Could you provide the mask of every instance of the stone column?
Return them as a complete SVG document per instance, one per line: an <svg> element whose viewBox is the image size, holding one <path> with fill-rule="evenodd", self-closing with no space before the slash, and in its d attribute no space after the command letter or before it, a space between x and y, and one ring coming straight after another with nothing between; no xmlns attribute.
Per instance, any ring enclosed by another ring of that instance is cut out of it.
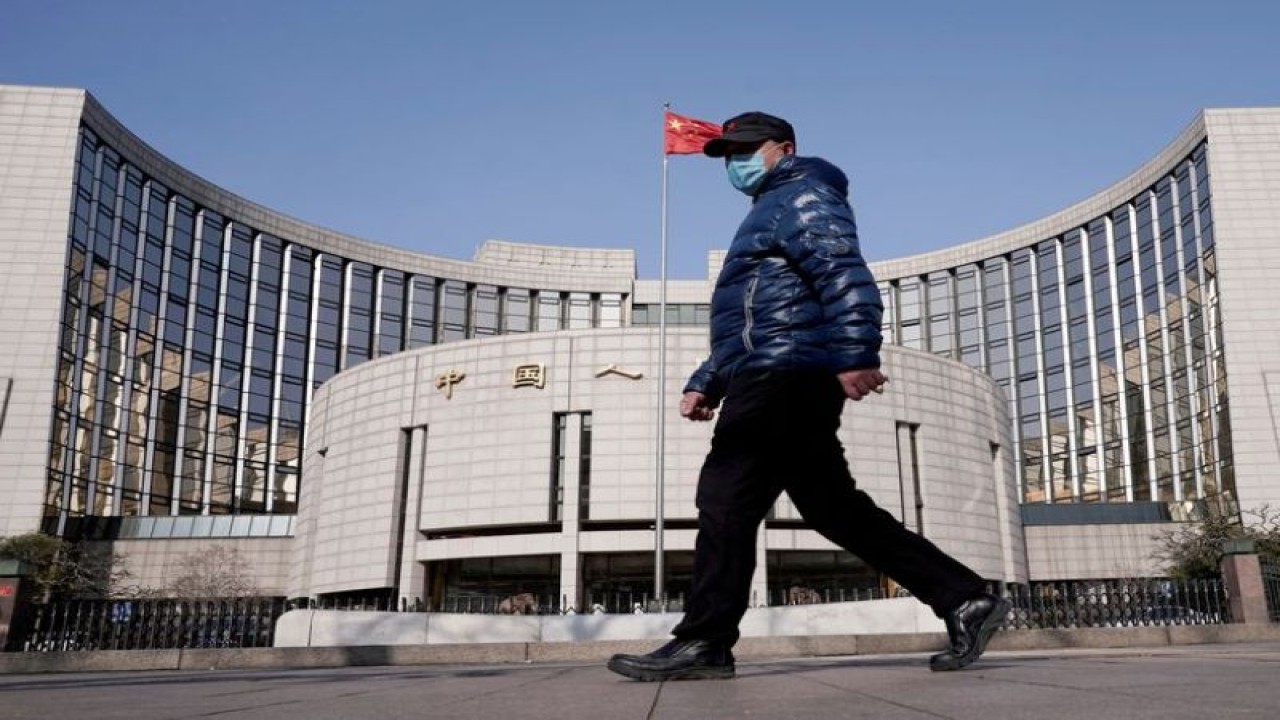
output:
<svg viewBox="0 0 1280 720"><path fill-rule="evenodd" d="M767 530L763 522L757 534L756 557L756 566L752 577L749 601L749 607L764 607L769 604L768 591L767 552Z"/></svg>
<svg viewBox="0 0 1280 720"><path fill-rule="evenodd" d="M428 602L429 594L426 584L425 564L418 559L417 547L420 537L423 483L425 478L425 461L428 438L428 426L412 428L406 440L409 444L408 467L403 470L408 480L404 495L400 500L404 504L405 520L403 534L398 540L400 544L400 565L396 572L399 582L397 601L403 606L412 608L419 601Z"/></svg>
<svg viewBox="0 0 1280 720"><path fill-rule="evenodd" d="M580 607L579 535L581 487L580 468L583 449L581 445L582 415L578 413L569 413L564 430L564 464L561 475L562 490L561 497L560 597L555 599L556 604L562 604L561 612L572 606L579 613L590 610Z"/></svg>
<svg viewBox="0 0 1280 720"><path fill-rule="evenodd" d="M1252 540L1228 541L1223 548L1224 553L1220 561L1220 565L1229 600L1229 605L1233 622L1249 624L1269 624L1269 616L1265 586L1262 577L1260 563Z"/></svg>

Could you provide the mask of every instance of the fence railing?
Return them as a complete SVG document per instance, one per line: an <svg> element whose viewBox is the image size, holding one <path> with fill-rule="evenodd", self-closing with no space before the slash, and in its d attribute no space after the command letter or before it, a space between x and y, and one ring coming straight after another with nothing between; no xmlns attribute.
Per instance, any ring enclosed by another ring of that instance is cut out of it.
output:
<svg viewBox="0 0 1280 720"><path fill-rule="evenodd" d="M1280 562L1260 554L1259 560L1270 622L1280 622Z"/></svg>
<svg viewBox="0 0 1280 720"><path fill-rule="evenodd" d="M904 590L900 590L893 594L887 593L880 587L868 588L824 588L818 589L796 585L784 588L771 588L766 595L766 605L773 606L817 604L885 599L893 597L905 597L910 595Z"/></svg>
<svg viewBox="0 0 1280 720"><path fill-rule="evenodd" d="M1013 607L1003 626L1009 629L1164 626L1221 624L1231 622L1227 593L1220 579L1187 581L1160 579L1085 581L1009 585L1001 591ZM662 602L646 593L615 592L607 593L586 593L582 607L575 606L568 597L521 593L511 595L470 593L447 595L441 603L429 603L417 600L396 605L382 600L312 599L308 605L315 609L366 610L484 614L619 614L682 611L685 599L682 594ZM875 588L813 590L805 587L773 588L762 598L753 594L750 607L818 604L860 601L909 596L903 589L891 594ZM1276 568L1273 596L1280 602L1280 567Z"/></svg>
<svg viewBox="0 0 1280 720"><path fill-rule="evenodd" d="M683 594L672 597L663 603L645 593L616 592L600 594L587 593L583 606L579 607L567 596L530 593L517 593L508 595L471 593L447 595L441 602L428 602L418 598L412 600L402 599L399 603L380 597L323 597L310 599L304 606L311 609L353 611L410 612L436 612L470 614L530 614L534 615L593 614L621 614L639 612L677 612L683 609Z"/></svg>
<svg viewBox="0 0 1280 720"><path fill-rule="evenodd" d="M49 651L259 647L271 647L276 621L287 608L283 597L257 597L253 598L186 599L102 599L55 601L37 607L32 630L22 644L23 650L36 652Z"/></svg>
<svg viewBox="0 0 1280 720"><path fill-rule="evenodd" d="M1125 627L1222 624L1231 622L1227 593L1221 579L1184 581L1152 579L1135 580L1085 581L1008 586L1003 594L1014 605L1003 627L1010 629L1035 629L1101 627Z"/></svg>
<svg viewBox="0 0 1280 720"><path fill-rule="evenodd" d="M662 603L645 593L587 593L583 608L575 607L566 596L557 597L530 593L449 595L437 608L421 600L396 602L385 598L318 598L293 606L280 597L201 599L106 599L58 601L38 606L33 626L21 646L25 651L45 651L271 647L276 620L291 606L354 611L446 612L485 614L617 614L683 610L683 594ZM1141 580L1085 581L1007 586L1002 592L1014 605L1003 626L1009 629L1166 626L1231 623L1227 593L1221 580ZM791 588L772 590L765 599L774 606L869 600L884 598L884 593L870 590L801 593ZM1262 565L1272 621L1280 621L1280 564ZM751 605L760 606L759 598L753 597Z"/></svg>
<svg viewBox="0 0 1280 720"><path fill-rule="evenodd" d="M437 612L472 614L525 614L548 615L577 614L626 614L683 611L685 599L683 592L667 597L664 601L646 592L619 591L605 592L586 591L580 606L567 596L533 593L498 594L458 593L447 595L442 601L431 603L418 598L396 602L383 597L322 597L309 600L306 606L313 609L356 611ZM753 592L750 607L830 603L889 598L880 588L825 588L820 590L798 587L770 589L763 598Z"/></svg>

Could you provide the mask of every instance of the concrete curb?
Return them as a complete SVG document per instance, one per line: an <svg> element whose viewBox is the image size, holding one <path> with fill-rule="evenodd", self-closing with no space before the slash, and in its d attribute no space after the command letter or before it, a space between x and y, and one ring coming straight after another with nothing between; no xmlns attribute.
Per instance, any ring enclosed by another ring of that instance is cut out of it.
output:
<svg viewBox="0 0 1280 720"><path fill-rule="evenodd" d="M601 662L617 652L647 652L656 646L653 640L611 640L583 642L490 643L378 646L98 651L0 654L0 674L141 671L325 668L355 666L585 662ZM1256 625L1225 625L1130 628L1090 628L1063 630L1019 630L999 632L990 642L991 651L1144 648L1185 645L1280 642L1280 624ZM846 656L933 652L945 646L945 635L934 633L913 634L744 637L734 649L739 658L756 658Z"/></svg>

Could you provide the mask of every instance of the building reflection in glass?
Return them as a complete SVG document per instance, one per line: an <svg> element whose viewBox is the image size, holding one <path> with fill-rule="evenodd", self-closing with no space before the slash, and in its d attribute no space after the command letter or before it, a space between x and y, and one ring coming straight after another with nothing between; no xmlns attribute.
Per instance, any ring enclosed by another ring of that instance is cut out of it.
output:
<svg viewBox="0 0 1280 720"><path fill-rule="evenodd" d="M296 511L307 405L314 388L341 370L394 352L450 341L508 333L622 325L625 295L506 287L414 274L351 260L267 233L199 206L132 166L88 129L82 127L77 154L45 514L55 529L70 517L288 513Z"/></svg>

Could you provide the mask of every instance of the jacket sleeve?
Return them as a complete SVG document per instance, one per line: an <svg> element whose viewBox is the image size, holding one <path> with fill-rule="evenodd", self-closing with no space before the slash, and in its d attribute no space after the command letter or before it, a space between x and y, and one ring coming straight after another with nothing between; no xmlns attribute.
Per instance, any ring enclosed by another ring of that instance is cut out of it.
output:
<svg viewBox="0 0 1280 720"><path fill-rule="evenodd" d="M882 301L874 278L861 254L852 210L843 197L823 188L807 188L789 201L778 218L777 236L781 241L783 254L813 291L821 305L826 326L829 367L836 372L852 369L877 368L880 364Z"/></svg>
<svg viewBox="0 0 1280 720"><path fill-rule="evenodd" d="M683 392L699 392L706 396L708 406L713 408L718 405L724 394L724 384L722 378L716 369L713 359L709 357L695 370L686 383Z"/></svg>

